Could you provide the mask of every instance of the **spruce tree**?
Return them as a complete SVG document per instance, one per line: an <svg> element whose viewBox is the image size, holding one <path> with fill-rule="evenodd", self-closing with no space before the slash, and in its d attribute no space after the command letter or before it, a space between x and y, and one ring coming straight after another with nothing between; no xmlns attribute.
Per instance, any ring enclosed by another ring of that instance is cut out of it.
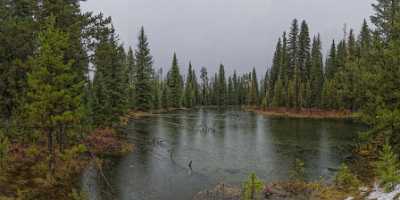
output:
<svg viewBox="0 0 400 200"><path fill-rule="evenodd" d="M348 56L349 61L353 61L359 56L358 53L358 45L356 40L355 37L353 29L350 29L350 31L347 42L348 46L347 48Z"/></svg>
<svg viewBox="0 0 400 200"><path fill-rule="evenodd" d="M29 68L27 62L29 57L33 56L36 46L38 21L34 19L37 8L37 1L19 0L21 1L0 1L0 33L0 42L1 46L0 51L0 108L1 112L0 117L0 121L3 119L10 121L14 114L18 112L19 108L22 108L21 104L26 95L27 79L27 73Z"/></svg>
<svg viewBox="0 0 400 200"><path fill-rule="evenodd" d="M201 104L204 105L209 105L209 81L207 69L204 67L202 67L200 72L201 86Z"/></svg>
<svg viewBox="0 0 400 200"><path fill-rule="evenodd" d="M70 0L66 1L62 0L40 0L35 4L40 5L36 16L40 24L45 23L45 19L51 16L55 16L55 26L61 30L68 33L69 40L70 44L66 52L66 59L71 59L75 60L73 68L75 73L77 74L76 78L80 81L89 81L86 77L88 70L89 62L87 53L86 48L82 43L83 39L89 39L84 37L88 37L85 29L91 26L98 26L98 24L90 24L93 22L91 16L88 14L82 14L80 7L80 2L83 0Z"/></svg>
<svg viewBox="0 0 400 200"><path fill-rule="evenodd" d="M105 35L101 42L99 44L95 52L94 63L96 70L94 81L93 83L95 100L94 105L94 114L93 118L97 126L108 126L118 122L120 117L125 113L128 108L129 80L128 71L126 63L126 58L124 50L121 46L118 45L116 37L114 33L109 34L111 35Z"/></svg>
<svg viewBox="0 0 400 200"><path fill-rule="evenodd" d="M289 35L288 46L288 53L289 59L288 76L291 81L293 79L296 68L298 65L298 44L299 28L297 19L294 19L291 26Z"/></svg>
<svg viewBox="0 0 400 200"><path fill-rule="evenodd" d="M147 36L145 35L144 28L142 27L139 34L138 40L139 40L137 48L135 54L136 67L135 80L136 81L135 86L135 102L136 110L145 111L149 111L152 107L152 93L153 95L152 89L153 69L152 65L153 61L152 57L150 53L149 44L147 40Z"/></svg>
<svg viewBox="0 0 400 200"><path fill-rule="evenodd" d="M344 39L340 41L337 46L336 59L336 64L337 70L336 72L343 70L345 66L348 56L348 50L347 41Z"/></svg>
<svg viewBox="0 0 400 200"><path fill-rule="evenodd" d="M321 50L321 42L319 34L318 37L314 37L312 46L311 59L311 65L310 80L311 78L310 85L311 89L310 106L313 107L319 107L321 104L321 99L323 86L324 82L323 65L323 56Z"/></svg>
<svg viewBox="0 0 400 200"><path fill-rule="evenodd" d="M272 101L272 107L286 107L287 92L286 94L286 92L287 90L284 84L284 81L280 78L279 78L275 85L274 90L274 95Z"/></svg>
<svg viewBox="0 0 400 200"><path fill-rule="evenodd" d="M39 35L39 42L40 46L37 52L30 62L32 69L28 75L28 90L26 108L27 115L32 126L42 133L47 135L49 156L49 171L54 172L55 163L54 136L58 134L68 133L72 126L79 124L82 116L82 111L81 94L84 83L77 81L76 76L73 70L73 60L65 60L65 52L69 44L68 35L55 27L55 18L50 18L46 24L45 30L41 31Z"/></svg>
<svg viewBox="0 0 400 200"><path fill-rule="evenodd" d="M167 82L169 89L169 98L170 106L174 108L179 108L181 107L182 89L183 91L182 84L182 77L180 74L180 72L177 58L176 53L174 53L173 58L172 65L170 70L168 74L168 84Z"/></svg>
<svg viewBox="0 0 400 200"><path fill-rule="evenodd" d="M373 16L371 16L371 21L376 27L376 31L382 38L385 42L387 42L392 39L399 39L400 35L400 28L398 24L397 24L400 17L400 0L377 0L377 3L372 4L372 6L375 12Z"/></svg>
<svg viewBox="0 0 400 200"><path fill-rule="evenodd" d="M359 48L359 52L358 54L363 57L369 56L368 55L368 53L371 47L372 43L372 39L371 32L368 25L367 21L364 19L359 36L358 40Z"/></svg>
<svg viewBox="0 0 400 200"><path fill-rule="evenodd" d="M271 81L270 80L270 74L271 74L269 70L267 70L264 76L264 78L262 82L262 86L260 90L261 105L264 110L269 106L272 99L271 95L271 91L269 90L270 86L269 85Z"/></svg>
<svg viewBox="0 0 400 200"><path fill-rule="evenodd" d="M280 75L279 73L281 70L282 66L282 43L281 38L280 38L277 43L273 59L273 63L272 65L270 74L271 74L269 86L268 90L269 90L271 94L272 94L270 98L273 98L274 91L275 85Z"/></svg>
<svg viewBox="0 0 400 200"><path fill-rule="evenodd" d="M128 94L129 98L128 99L129 103L128 104L130 109L134 109L135 107L135 95L136 71L136 67L135 62L134 53L131 47L130 47L128 51L127 58L127 67L129 79L129 85Z"/></svg>
<svg viewBox="0 0 400 200"><path fill-rule="evenodd" d="M259 102L259 94L258 81L255 68L253 68L253 70L251 74L250 94L250 105L254 106L258 106Z"/></svg>
<svg viewBox="0 0 400 200"><path fill-rule="evenodd" d="M337 57L336 55L337 53L335 41L333 41L330 50L330 54L329 52L328 58L326 62L326 78L329 79L333 79L335 74L336 73L338 69L337 64Z"/></svg>
<svg viewBox="0 0 400 200"><path fill-rule="evenodd" d="M169 89L166 83L167 83L167 81L163 81L162 85L161 86L162 90L161 97L161 106L162 108L167 110L169 107L170 106L168 101L169 99Z"/></svg>
<svg viewBox="0 0 400 200"><path fill-rule="evenodd" d="M232 105L234 104L233 100L234 96L233 81L231 76L230 75L228 79L227 94L227 105Z"/></svg>
<svg viewBox="0 0 400 200"><path fill-rule="evenodd" d="M193 105L195 106L199 105L200 101L200 84L199 84L195 70L193 68L192 72L192 76L193 98Z"/></svg>
<svg viewBox="0 0 400 200"><path fill-rule="evenodd" d="M192 65L190 61L187 74L187 78L185 84L184 99L184 103L185 107L190 108L191 108L194 106L195 98L195 91L193 72Z"/></svg>
<svg viewBox="0 0 400 200"><path fill-rule="evenodd" d="M152 104L152 108L157 110L158 109L161 107L161 98L162 94L161 87L162 69L159 69L154 75L153 81L153 85L152 89L153 93Z"/></svg>
<svg viewBox="0 0 400 200"><path fill-rule="evenodd" d="M239 105L240 103L240 85L239 85L240 83L236 70L235 70L232 77L233 87L233 105Z"/></svg>
<svg viewBox="0 0 400 200"><path fill-rule="evenodd" d="M301 28L299 36L297 57L298 61L298 66L300 69L300 76L302 81L308 80L310 71L310 58L311 40L309 35L309 31L308 24L304 20L301 25Z"/></svg>
<svg viewBox="0 0 400 200"><path fill-rule="evenodd" d="M220 106L225 106L226 104L226 94L227 90L226 83L225 72L224 65L221 64L219 69L218 78L218 82L217 89L218 87L217 100L217 105Z"/></svg>

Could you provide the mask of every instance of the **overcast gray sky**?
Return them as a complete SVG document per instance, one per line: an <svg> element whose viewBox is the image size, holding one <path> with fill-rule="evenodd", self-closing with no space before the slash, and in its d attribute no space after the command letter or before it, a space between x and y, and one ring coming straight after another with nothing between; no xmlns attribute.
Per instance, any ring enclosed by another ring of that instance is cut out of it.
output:
<svg viewBox="0 0 400 200"><path fill-rule="evenodd" d="M162 68L170 68L172 53L176 51L182 71L186 71L189 59L198 70L202 66L207 67L210 72L215 72L220 63L224 64L228 73L236 69L240 72L246 72L251 70L254 65L259 72L265 72L266 68L270 66L273 53L277 40L284 30L288 29L293 18L304 19L309 23L312 34L321 33L324 45L325 54L331 40L343 37L343 28L345 24L358 30L364 18L368 18L372 13L371 3L376 0L90 0L82 4L82 8L87 11L101 12L113 18L113 22L121 39L125 46L135 46L137 41L137 35L139 28L143 25L148 36L152 53L155 63L154 68L164 67Z"/></svg>

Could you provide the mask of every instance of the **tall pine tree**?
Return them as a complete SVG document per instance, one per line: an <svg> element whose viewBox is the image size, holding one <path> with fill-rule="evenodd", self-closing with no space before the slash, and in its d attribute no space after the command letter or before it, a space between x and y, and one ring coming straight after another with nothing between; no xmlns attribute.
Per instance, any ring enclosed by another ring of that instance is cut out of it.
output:
<svg viewBox="0 0 400 200"><path fill-rule="evenodd" d="M136 67L135 80L135 102L136 110L145 111L149 111L152 107L152 101L153 95L152 89L153 69L152 65L153 61L152 57L150 53L149 44L147 40L147 36L145 34L143 26L140 31L138 40L139 40L137 48L135 54Z"/></svg>

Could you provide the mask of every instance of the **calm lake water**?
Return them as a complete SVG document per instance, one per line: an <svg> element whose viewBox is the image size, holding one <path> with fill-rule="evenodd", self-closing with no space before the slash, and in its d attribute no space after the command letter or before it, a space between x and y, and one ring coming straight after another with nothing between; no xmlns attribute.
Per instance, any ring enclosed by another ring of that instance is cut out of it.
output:
<svg viewBox="0 0 400 200"><path fill-rule="evenodd" d="M334 174L333 169L337 168L350 153L350 145L354 143L357 133L363 130L363 126L348 121L300 119L273 118L247 112L243 112L233 109L218 111L210 109L201 109L193 111L184 111L171 114L164 114L154 117L133 120L127 128L127 136L136 147L134 152L115 162L113 166L106 174L117 198L123 200L144 200L163 199L186 200L190 199L199 191L211 188L221 182L232 184L239 184L248 177L249 173L254 172L266 182L271 181L287 180L296 158L303 160L305 164L307 179L312 180L323 179L329 180ZM97 175L94 169L88 169L83 177L83 183L88 192L91 200L98 199L103 195L99 179L93 178ZM188 166L192 162L192 171Z"/></svg>

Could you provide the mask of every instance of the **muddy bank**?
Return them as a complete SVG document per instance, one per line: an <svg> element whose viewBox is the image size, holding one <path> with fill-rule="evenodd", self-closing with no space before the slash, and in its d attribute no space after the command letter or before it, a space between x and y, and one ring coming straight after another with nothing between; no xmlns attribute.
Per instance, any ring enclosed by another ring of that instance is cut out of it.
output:
<svg viewBox="0 0 400 200"><path fill-rule="evenodd" d="M245 108L244 111L256 112L256 113L268 116L277 117L303 118L318 119L351 119L355 118L354 113L351 112L346 110L333 111L317 109L295 109L281 108L267 109L249 108Z"/></svg>

